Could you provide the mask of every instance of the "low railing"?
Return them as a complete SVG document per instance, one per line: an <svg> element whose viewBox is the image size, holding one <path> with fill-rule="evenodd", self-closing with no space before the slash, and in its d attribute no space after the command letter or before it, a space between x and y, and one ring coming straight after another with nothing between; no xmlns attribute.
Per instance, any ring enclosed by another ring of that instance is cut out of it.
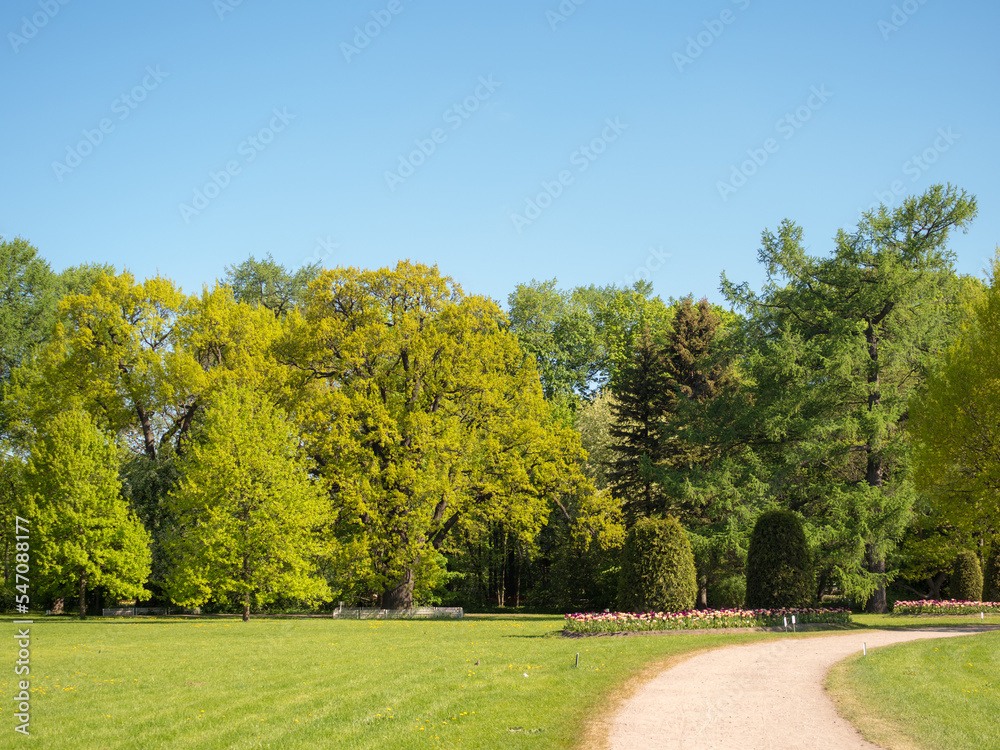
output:
<svg viewBox="0 0 1000 750"><path fill-rule="evenodd" d="M462 619L465 611L460 607L416 607L407 609L348 608L340 606L330 614L335 619ZM200 614L200 609L186 609L174 607L146 607L121 606L103 609L102 616L109 617L160 616L175 614Z"/></svg>
<svg viewBox="0 0 1000 750"><path fill-rule="evenodd" d="M416 607L408 609L349 608L339 607L333 611L331 616L336 619L462 619L464 615L463 607Z"/></svg>
<svg viewBox="0 0 1000 750"><path fill-rule="evenodd" d="M102 616L107 617L133 617L142 615L145 616L162 616L172 614L192 614L197 615L201 613L199 608L191 609L187 609L175 607L150 607L120 606L119 607L107 608L102 609Z"/></svg>

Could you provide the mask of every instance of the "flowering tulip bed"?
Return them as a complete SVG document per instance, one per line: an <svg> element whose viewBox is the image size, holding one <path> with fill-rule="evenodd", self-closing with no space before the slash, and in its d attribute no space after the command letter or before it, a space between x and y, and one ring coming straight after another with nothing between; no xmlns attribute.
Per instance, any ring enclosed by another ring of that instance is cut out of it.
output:
<svg viewBox="0 0 1000 750"><path fill-rule="evenodd" d="M822 609L798 608L794 609L763 609L753 610L731 609L709 610L691 610L673 613L655 612L637 613L625 612L579 613L565 615L564 632L578 634L633 632L694 629L736 628L782 626L786 616L791 624L791 616L795 616L797 624L845 624L850 622L850 610L845 608L828 608Z"/></svg>
<svg viewBox="0 0 1000 750"><path fill-rule="evenodd" d="M946 600L917 600L915 601L898 601L893 605L892 614L903 614L907 615L922 614L954 615L988 613L1000 613L1000 602L989 602Z"/></svg>

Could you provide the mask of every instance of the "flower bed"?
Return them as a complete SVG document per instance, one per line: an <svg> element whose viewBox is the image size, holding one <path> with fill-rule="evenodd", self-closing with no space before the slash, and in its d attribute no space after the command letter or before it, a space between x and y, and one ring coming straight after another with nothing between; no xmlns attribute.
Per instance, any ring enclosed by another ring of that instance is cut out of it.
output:
<svg viewBox="0 0 1000 750"><path fill-rule="evenodd" d="M985 602L946 600L919 600L915 601L898 601L893 605L892 614L908 615L919 614L954 615L988 613L1000 613L1000 602Z"/></svg>
<svg viewBox="0 0 1000 750"><path fill-rule="evenodd" d="M674 613L650 612L643 613L615 612L565 614L564 632L583 634L695 629L736 628L783 626L786 616L791 624L791 616L795 616L797 624L845 624L850 622L850 610L845 608L825 609L793 609L750 610L732 609L710 610L691 610Z"/></svg>

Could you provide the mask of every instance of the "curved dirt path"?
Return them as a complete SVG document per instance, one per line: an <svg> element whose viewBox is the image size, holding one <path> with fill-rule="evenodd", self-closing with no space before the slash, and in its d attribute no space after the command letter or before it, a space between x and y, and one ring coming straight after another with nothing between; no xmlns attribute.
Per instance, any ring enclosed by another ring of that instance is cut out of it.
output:
<svg viewBox="0 0 1000 750"><path fill-rule="evenodd" d="M981 629L928 628L905 631L869 631L772 641L744 646L731 646L698 654L663 672L645 684L617 710L607 725L606 746L613 750L654 749L687 750L775 750L800 747L815 750L878 750L878 746L865 741L852 725L838 716L823 687L826 673L833 664L861 650L863 641L870 648L920 639L967 635L985 631Z"/></svg>

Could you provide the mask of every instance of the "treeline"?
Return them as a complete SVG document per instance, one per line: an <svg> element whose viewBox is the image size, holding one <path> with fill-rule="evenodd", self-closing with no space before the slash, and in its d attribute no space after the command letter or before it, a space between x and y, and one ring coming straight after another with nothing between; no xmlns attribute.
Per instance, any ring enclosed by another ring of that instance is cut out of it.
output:
<svg viewBox="0 0 1000 750"><path fill-rule="evenodd" d="M763 234L760 260L768 279L760 291L721 279L729 310L690 298L662 301L645 284L560 290L554 280L522 284L510 296L506 312L488 298L468 294L435 268L401 261L394 269L289 269L252 257L198 295L185 295L167 278L138 281L109 267L86 266L55 274L26 241L0 242L0 511L4 518L4 597L16 597L14 516L30 520L31 602L72 596L85 611L88 591L99 590L109 599L150 599L226 611L322 608L337 602L402 608L416 603L587 610L617 607L623 542L643 518L679 520L693 549L700 606L743 604L747 550L754 521L767 510L789 510L803 522L809 551L811 597L838 595L881 612L891 583L920 595L939 595L959 552L973 552L996 585L997 510L989 419L998 401L982 359L993 355L1000 296L994 286L955 273L947 238L975 217L976 200L948 186L866 215L853 232L840 231L828 257L812 257L803 250L801 229L790 222Z"/></svg>

